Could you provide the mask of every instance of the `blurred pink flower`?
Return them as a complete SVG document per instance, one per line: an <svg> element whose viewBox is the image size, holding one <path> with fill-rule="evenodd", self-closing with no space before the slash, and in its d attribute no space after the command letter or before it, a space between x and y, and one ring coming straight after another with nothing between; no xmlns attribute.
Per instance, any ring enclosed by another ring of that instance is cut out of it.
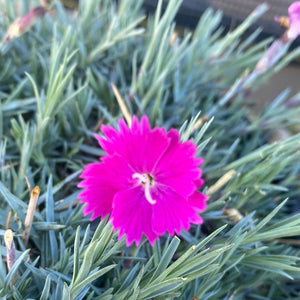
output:
<svg viewBox="0 0 300 300"><path fill-rule="evenodd" d="M190 223L199 224L203 222L202 218L197 214L206 208L207 197L196 190L203 184L199 167L203 160L195 157L196 153L196 146L192 141L180 142L178 130L172 129L167 133L163 127L151 129L147 116L142 116L140 123L135 116L130 129L123 119L119 120L119 131L110 126L102 125L101 129L106 137L96 136L100 145L107 154L101 158L101 162L92 163L86 166L80 176L83 180L77 186L84 189L79 196L86 205L84 209L84 216L92 213L91 220L110 214L110 219L115 230L119 229L119 240L125 233L127 247L134 241L138 246L144 233L152 246L157 238L167 232L171 235L180 234L182 228L187 231L190 227Z"/></svg>
<svg viewBox="0 0 300 300"><path fill-rule="evenodd" d="M300 1L296 1L290 5L288 10L290 26L287 32L287 35L289 39L293 39L297 38L300 34Z"/></svg>
<svg viewBox="0 0 300 300"><path fill-rule="evenodd" d="M22 17L17 19L14 23L11 24L6 33L3 39L3 42L7 42L13 39L18 37L31 27L38 18L43 18L46 12L47 11L45 7L41 6L37 6Z"/></svg>
<svg viewBox="0 0 300 300"><path fill-rule="evenodd" d="M276 39L258 62L252 74L252 75L256 75L267 71L273 67L282 57L286 52L288 48L290 43L300 35L300 1L296 1L290 5L288 9L289 17L285 16L275 17L275 21L279 23L281 27L287 28L286 32L278 39Z"/></svg>

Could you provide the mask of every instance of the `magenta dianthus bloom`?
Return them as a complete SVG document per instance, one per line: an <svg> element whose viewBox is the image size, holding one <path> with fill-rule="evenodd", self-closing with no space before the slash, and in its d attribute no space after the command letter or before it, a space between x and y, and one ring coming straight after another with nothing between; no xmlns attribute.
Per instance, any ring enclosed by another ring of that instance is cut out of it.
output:
<svg viewBox="0 0 300 300"><path fill-rule="evenodd" d="M134 115L130 129L123 119L119 120L119 131L110 126L101 125L101 129L106 137L96 136L100 145L107 155L101 158L99 162L91 163L85 167L80 177L84 179L77 186L84 189L79 195L82 203L86 203L84 210L84 215L92 214L91 220L110 214L110 219L114 230L119 229L119 240L125 233L127 247L134 241L138 246L144 233L152 246L157 238L167 232L171 235L180 234L181 229L188 230L191 223L200 224L204 220L197 214L206 208L207 197L197 190L203 183L199 166L204 160L195 157L196 153L196 146L192 141L180 142L178 130L172 129L167 133L163 127L151 129L147 116L142 116L140 123Z"/></svg>
<svg viewBox="0 0 300 300"><path fill-rule="evenodd" d="M297 38L300 34L300 1L296 1L290 5L288 10L290 26L287 32L288 36L289 39L293 39Z"/></svg>

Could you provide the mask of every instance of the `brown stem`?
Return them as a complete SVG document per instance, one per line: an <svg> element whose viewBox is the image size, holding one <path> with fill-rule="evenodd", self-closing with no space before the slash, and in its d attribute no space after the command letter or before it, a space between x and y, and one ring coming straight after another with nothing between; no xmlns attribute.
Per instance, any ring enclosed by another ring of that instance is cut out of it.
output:
<svg viewBox="0 0 300 300"><path fill-rule="evenodd" d="M37 185L31 192L30 200L29 203L26 216L25 219L24 225L23 238L22 238L25 248L27 245L28 241L32 225L33 218L36 207L37 201L40 193L40 189Z"/></svg>

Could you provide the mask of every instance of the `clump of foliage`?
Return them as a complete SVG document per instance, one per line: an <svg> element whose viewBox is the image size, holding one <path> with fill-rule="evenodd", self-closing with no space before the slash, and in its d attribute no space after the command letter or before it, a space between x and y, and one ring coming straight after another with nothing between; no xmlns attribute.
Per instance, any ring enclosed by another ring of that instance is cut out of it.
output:
<svg viewBox="0 0 300 300"><path fill-rule="evenodd" d="M260 28L244 39L243 33L260 17L266 7L262 5L238 27L224 36L221 23L222 14L209 9L201 17L195 31L186 30L183 35L177 35L174 19L182 1L169 1L164 11L160 0L155 15L143 16L142 1L79 0L78 12L65 10L59 2L27 32L15 39L1 44L0 59L0 230L1 236L0 299L193 299L298 299L300 290L299 241L300 227L299 202L300 134L291 134L287 139L270 142L278 129L292 128L297 125L300 108L296 105L299 94L291 98L288 91L284 91L259 114L254 115L248 104L253 100L251 92L298 55L300 50L296 48L264 72L248 76L271 43L270 39L254 42L260 33ZM191 139L198 145L199 156L204 157L203 174L205 181L205 191L210 197L207 210L201 215L206 222L177 237L164 236L152 248L146 240L138 246L126 247L124 239L119 241L107 220L91 222L81 214L83 207L78 202L78 177L84 165L97 160L103 153L93 135L102 123L115 125L122 114L111 87L112 83L116 86L131 115L148 115L153 126L175 127L181 130L182 140ZM17 18L16 5L21 1L1 0L0 35L4 36L8 27ZM39 186L40 192L28 242L24 242L23 234L30 195L29 187ZM17 258L9 272L6 265L6 247L3 237L8 226L13 232ZM39 1L23 1L19 9L23 15L30 9L29 3L39 5Z"/></svg>

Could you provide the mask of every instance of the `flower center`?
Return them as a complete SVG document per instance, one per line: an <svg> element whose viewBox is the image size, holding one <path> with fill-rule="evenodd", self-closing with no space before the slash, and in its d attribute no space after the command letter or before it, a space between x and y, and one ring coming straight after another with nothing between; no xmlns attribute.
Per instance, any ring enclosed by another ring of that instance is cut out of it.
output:
<svg viewBox="0 0 300 300"><path fill-rule="evenodd" d="M139 179L141 184L144 186L145 192L145 196L147 200L150 204L155 204L156 202L157 201L153 199L150 192L150 187L153 186L154 182L154 181L153 177L149 174L145 174L135 173L132 176L132 178L137 178Z"/></svg>

